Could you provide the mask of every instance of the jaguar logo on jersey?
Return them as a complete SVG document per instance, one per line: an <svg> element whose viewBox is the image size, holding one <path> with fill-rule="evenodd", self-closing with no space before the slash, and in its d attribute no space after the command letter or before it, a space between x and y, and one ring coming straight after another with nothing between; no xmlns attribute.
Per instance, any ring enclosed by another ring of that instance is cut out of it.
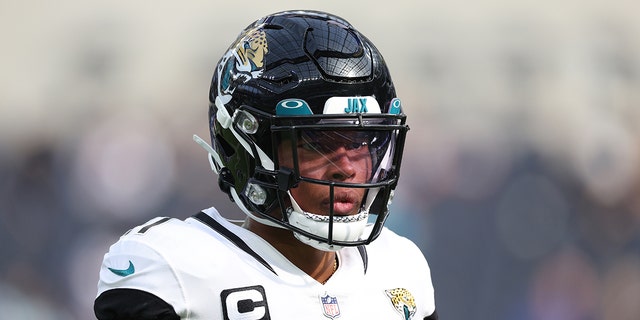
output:
<svg viewBox="0 0 640 320"><path fill-rule="evenodd" d="M408 320L412 318L415 314L417 310L414 297L407 289L401 288L397 288L389 290L385 290L386 295L389 297L393 306L402 316L402 320Z"/></svg>
<svg viewBox="0 0 640 320"><path fill-rule="evenodd" d="M327 317L331 319L333 319L339 316L340 316L340 311L337 299L336 297L329 296L327 293L325 296L321 296L320 299L322 303L323 309L323 314Z"/></svg>
<svg viewBox="0 0 640 320"><path fill-rule="evenodd" d="M259 285L255 286L251 286L238 288L226 289L221 292L221 298L224 320L271 320L265 292L263 287Z"/></svg>
<svg viewBox="0 0 640 320"><path fill-rule="evenodd" d="M231 95L239 83L243 83L260 76L263 72L265 55L269 52L266 35L261 26L256 27L256 28L249 30L240 36L232 46L232 47L222 58L218 68L218 91L223 103L227 103L231 99Z"/></svg>

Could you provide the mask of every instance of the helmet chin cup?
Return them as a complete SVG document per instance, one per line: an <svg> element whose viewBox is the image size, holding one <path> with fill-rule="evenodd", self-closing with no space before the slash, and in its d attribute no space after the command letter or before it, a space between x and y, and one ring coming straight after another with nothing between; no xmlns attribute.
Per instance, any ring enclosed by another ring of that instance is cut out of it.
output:
<svg viewBox="0 0 640 320"><path fill-rule="evenodd" d="M294 232L295 237L300 241L319 250L326 251L336 251L344 247L332 243L336 241L341 242L353 242L361 239L367 225L368 212L361 212L356 215L335 217L331 219L327 216L323 216L289 208L287 215L289 224L297 228L327 240L321 241L313 239L295 231ZM329 235L330 224L333 234Z"/></svg>

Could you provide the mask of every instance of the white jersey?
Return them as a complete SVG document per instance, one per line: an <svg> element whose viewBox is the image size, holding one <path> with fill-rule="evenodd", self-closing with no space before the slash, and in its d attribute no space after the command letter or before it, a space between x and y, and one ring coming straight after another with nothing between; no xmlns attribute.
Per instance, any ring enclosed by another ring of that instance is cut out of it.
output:
<svg viewBox="0 0 640 320"><path fill-rule="evenodd" d="M133 228L119 239L104 257L98 285L98 296L115 289L133 289L153 295L171 306L177 317L167 319L209 320L216 319L335 319L429 319L435 318L434 293L428 263L415 244L387 229L383 230L378 239L366 246L344 248L337 252L339 268L324 285L320 283L295 266L266 241L253 233L222 218L215 209L211 208L185 220L156 218L141 226ZM101 304L96 299L96 308Z"/></svg>

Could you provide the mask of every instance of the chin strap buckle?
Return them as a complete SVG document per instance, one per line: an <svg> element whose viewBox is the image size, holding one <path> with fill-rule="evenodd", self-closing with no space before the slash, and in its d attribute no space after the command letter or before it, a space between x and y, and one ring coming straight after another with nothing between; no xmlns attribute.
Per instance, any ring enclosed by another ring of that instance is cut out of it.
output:
<svg viewBox="0 0 640 320"><path fill-rule="evenodd" d="M294 173L292 169L288 168L280 168L277 174L277 178L278 190L283 191L287 191L297 186L299 182L296 178Z"/></svg>

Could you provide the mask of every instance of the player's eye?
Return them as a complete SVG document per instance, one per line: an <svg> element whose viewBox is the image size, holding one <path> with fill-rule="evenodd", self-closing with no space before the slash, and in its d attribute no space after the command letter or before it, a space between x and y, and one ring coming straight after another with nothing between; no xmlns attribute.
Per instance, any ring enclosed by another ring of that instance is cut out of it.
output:
<svg viewBox="0 0 640 320"><path fill-rule="evenodd" d="M308 141L310 142L306 142L298 144L298 148L302 149L306 151L321 151L322 147L320 143L314 142Z"/></svg>
<svg viewBox="0 0 640 320"><path fill-rule="evenodd" d="M360 142L352 142L345 146L347 150L358 150L362 148L366 147L370 144L368 142L364 141Z"/></svg>

